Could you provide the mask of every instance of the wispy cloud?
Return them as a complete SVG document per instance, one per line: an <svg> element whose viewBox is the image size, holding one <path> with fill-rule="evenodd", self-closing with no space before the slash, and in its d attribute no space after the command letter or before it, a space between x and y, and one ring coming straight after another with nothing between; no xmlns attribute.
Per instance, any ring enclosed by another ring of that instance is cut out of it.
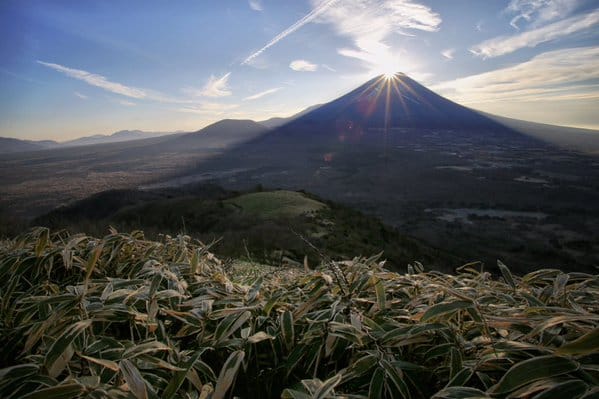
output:
<svg viewBox="0 0 599 399"><path fill-rule="evenodd" d="M427 6L410 0L346 0L325 10L316 21L331 25L337 34L352 39L355 47L338 49L338 53L344 56L363 60L370 69L375 70L397 64L397 67L405 70L407 61L403 58L400 62L398 57L384 41L391 34L396 33L411 35L410 31L419 31L434 32L438 30L442 20L440 16ZM313 4L318 3L318 0L312 0Z"/></svg>
<svg viewBox="0 0 599 399"><path fill-rule="evenodd" d="M138 105L135 103L130 101L124 100L119 100L118 103L124 106L130 107Z"/></svg>
<svg viewBox="0 0 599 399"><path fill-rule="evenodd" d="M517 65L450 81L434 85L432 89L457 101L466 104L478 104L490 102L521 101L548 101L599 98L599 84L591 85L587 83L599 78L599 46L556 50L540 54L528 61Z"/></svg>
<svg viewBox="0 0 599 399"><path fill-rule="evenodd" d="M534 47L542 43L554 40L581 31L589 29L599 24L599 9L587 14L578 15L534 29L510 36L501 36L487 40L471 48L470 51L477 56L485 58L491 58L507 54L526 47Z"/></svg>
<svg viewBox="0 0 599 399"><path fill-rule="evenodd" d="M274 93L282 89L281 87L277 87L275 88L269 89L244 98L243 100L246 101L251 100L255 100L266 96Z"/></svg>
<svg viewBox="0 0 599 399"><path fill-rule="evenodd" d="M568 16L573 11L577 8L580 2L579 0L511 0L506 9L505 12L516 15L510 21L511 26L518 30L521 28L517 25L523 20L529 22L536 26L554 20Z"/></svg>
<svg viewBox="0 0 599 399"><path fill-rule="evenodd" d="M290 68L295 71L306 72L313 72L317 70L319 66L306 60L300 59L291 62L289 65Z"/></svg>
<svg viewBox="0 0 599 399"><path fill-rule="evenodd" d="M146 98L147 94L144 90L127 86L120 83L112 82L103 76L82 70L70 68L54 63L50 63L38 60L37 63L62 73L69 77L83 81L90 85L101 88L107 91L129 97L139 99Z"/></svg>
<svg viewBox="0 0 599 399"><path fill-rule="evenodd" d="M252 10L259 11L263 11L263 6L261 0L248 0L249 5Z"/></svg>
<svg viewBox="0 0 599 399"><path fill-rule="evenodd" d="M322 14L326 11L333 5L340 0L325 0L319 2L310 12L290 26L282 32L277 35L261 48L253 53L244 60L241 64L244 65L250 64L252 61L266 50L285 38L286 37L296 31Z"/></svg>
<svg viewBox="0 0 599 399"><path fill-rule="evenodd" d="M446 49L441 52L441 55L448 60L452 60L454 58L455 50L456 49L451 48L450 49Z"/></svg>
<svg viewBox="0 0 599 399"><path fill-rule="evenodd" d="M326 64L322 64L321 67L331 72L337 72L337 70Z"/></svg>
<svg viewBox="0 0 599 399"><path fill-rule="evenodd" d="M232 93L228 85L228 80L231 74L230 72L219 78L212 75L209 79L207 83L200 89L189 87L182 89L186 94L194 96L213 97L221 97L230 96Z"/></svg>
<svg viewBox="0 0 599 399"><path fill-rule="evenodd" d="M77 97L81 99L88 99L88 96L82 94L76 91L72 93Z"/></svg>
<svg viewBox="0 0 599 399"><path fill-rule="evenodd" d="M178 109L179 112L191 113L205 115L221 115L229 111L238 107L238 104L228 104L209 102L205 102L197 105L189 106L185 106Z"/></svg>

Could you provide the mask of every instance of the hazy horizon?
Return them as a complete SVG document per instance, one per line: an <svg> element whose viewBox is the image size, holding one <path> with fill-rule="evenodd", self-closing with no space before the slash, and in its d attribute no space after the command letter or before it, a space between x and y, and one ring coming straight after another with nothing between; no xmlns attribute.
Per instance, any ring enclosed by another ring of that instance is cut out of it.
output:
<svg viewBox="0 0 599 399"><path fill-rule="evenodd" d="M282 3L264 0L242 0L226 3L103 2L99 3L30 2L6 1L0 5L3 39L0 52L0 136L34 140L49 139L62 141L95 134L109 134L122 130L167 131L193 131L224 118L263 120L277 116L289 116L311 105L330 101L381 73L400 70L445 97L469 107L507 117L563 126L599 129L599 45L599 9L593 0L514 0L502 2L486 2L423 0L314 0Z"/></svg>

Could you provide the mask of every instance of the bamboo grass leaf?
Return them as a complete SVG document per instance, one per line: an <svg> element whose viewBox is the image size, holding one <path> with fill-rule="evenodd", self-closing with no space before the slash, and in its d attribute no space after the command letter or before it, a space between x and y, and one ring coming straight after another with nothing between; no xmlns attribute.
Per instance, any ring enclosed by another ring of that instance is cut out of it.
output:
<svg viewBox="0 0 599 399"><path fill-rule="evenodd" d="M469 387L448 387L436 393L431 399L484 399L491 398L483 392L478 389Z"/></svg>
<svg viewBox="0 0 599 399"><path fill-rule="evenodd" d="M193 367L194 363L198 360L202 353L202 351L197 351L182 367L181 371L177 371L160 397L170 399L176 395L177 391L181 385L184 381L189 371Z"/></svg>
<svg viewBox="0 0 599 399"><path fill-rule="evenodd" d="M75 338L92 324L92 320L84 320L75 323L65 330L54 342L46 354L44 363L47 369L51 371L50 375L55 376L59 374L66 365L73 353L72 350L71 345Z"/></svg>
<svg viewBox="0 0 599 399"><path fill-rule="evenodd" d="M295 339L294 328L293 314L289 311L285 311L280 315L280 319L279 324L280 322L281 333L285 347L289 350L293 344Z"/></svg>
<svg viewBox="0 0 599 399"><path fill-rule="evenodd" d="M315 399L323 399L327 398L337 385L341 382L342 378L342 373L337 373L337 374L323 382L321 387L311 396Z"/></svg>
<svg viewBox="0 0 599 399"><path fill-rule="evenodd" d="M530 383L540 380L549 379L556 376L573 372L579 369L579 364L570 359L563 357L549 355L531 358L518 363L511 367L495 386L494 386L487 392L497 395L506 394Z"/></svg>
<svg viewBox="0 0 599 399"><path fill-rule="evenodd" d="M100 365L113 371L119 371L119 364L111 360L103 359L96 358L80 354L79 356L84 359L85 359L90 362L93 363Z"/></svg>
<svg viewBox="0 0 599 399"><path fill-rule="evenodd" d="M263 331L260 331L247 338L249 343L253 344L261 342L265 340L271 340L276 338L272 336Z"/></svg>
<svg viewBox="0 0 599 399"><path fill-rule="evenodd" d="M383 397L385 377L385 372L382 368L377 368L373 374L369 384L369 388L368 397L373 399L377 398L381 398Z"/></svg>
<svg viewBox="0 0 599 399"><path fill-rule="evenodd" d="M557 354L568 355L583 355L595 353L599 353L599 328L596 328L591 331L575 340L565 344L558 348L556 351Z"/></svg>
<svg viewBox="0 0 599 399"><path fill-rule="evenodd" d="M84 391L84 387L77 383L68 383L40 389L25 395L20 398L22 399L67 399L79 397Z"/></svg>
<svg viewBox="0 0 599 399"><path fill-rule="evenodd" d="M577 399L586 393L587 389L589 388L587 384L580 380L570 380L556 384L552 387L534 396L533 399Z"/></svg>
<svg viewBox="0 0 599 399"><path fill-rule="evenodd" d="M506 283L510 285L512 289L516 289L516 284L512 274L508 267L502 262L499 260L497 260L497 264L503 277L506 282Z"/></svg>
<svg viewBox="0 0 599 399"><path fill-rule="evenodd" d="M216 327L215 336L216 344L222 343L226 339L237 331L245 323L251 318L251 311L245 311L240 313L230 315L223 319L217 328Z"/></svg>
<svg viewBox="0 0 599 399"><path fill-rule="evenodd" d="M119 367L124 379L127 383L130 390L134 395L138 399L148 399L148 394L146 384L140 372L131 361L124 359L120 361Z"/></svg>
<svg viewBox="0 0 599 399"><path fill-rule="evenodd" d="M452 313L458 310L467 309L473 307L473 303L468 301L456 301L452 302L446 303L441 303L433 306L428 309L424 314L420 320L424 322L441 316Z"/></svg>
<svg viewBox="0 0 599 399"><path fill-rule="evenodd" d="M409 389L404 380L403 373L386 360L383 360L379 363L384 370L386 375L386 380L392 383L397 390L400 394L402 398L407 399L411 398L409 391Z"/></svg>
<svg viewBox="0 0 599 399"><path fill-rule="evenodd" d="M240 350L231 353L231 354L226 361L221 370L217 381L212 398L215 399L223 399L227 391L228 391L237 375L240 366L245 356L245 352Z"/></svg>

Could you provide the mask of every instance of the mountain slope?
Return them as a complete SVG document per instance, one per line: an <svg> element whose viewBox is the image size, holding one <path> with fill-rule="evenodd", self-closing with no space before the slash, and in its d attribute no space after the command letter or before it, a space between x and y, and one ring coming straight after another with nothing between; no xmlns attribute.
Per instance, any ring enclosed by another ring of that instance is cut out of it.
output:
<svg viewBox="0 0 599 399"><path fill-rule="evenodd" d="M158 137L173 134L170 132L146 132L139 130L122 130L109 135L97 135L87 136L60 143L60 146L66 147L90 145L110 143L114 143Z"/></svg>
<svg viewBox="0 0 599 399"><path fill-rule="evenodd" d="M496 115L480 112L482 114L495 121L516 131L556 145L561 147L578 151L590 154L599 154L599 131L595 130L569 127L552 125L521 120Z"/></svg>
<svg viewBox="0 0 599 399"><path fill-rule="evenodd" d="M260 124L272 129L274 129L284 125L320 107L323 104L316 104L305 109L289 117L273 117L266 120L259 121Z"/></svg>
<svg viewBox="0 0 599 399"><path fill-rule="evenodd" d="M266 127L252 120L223 119L205 127L195 132L182 135L175 138L164 144L167 145L188 145L199 146L204 149L222 149L237 144L248 141L266 132Z"/></svg>
<svg viewBox="0 0 599 399"><path fill-rule="evenodd" d="M142 154L157 156L164 156L164 154L178 154L195 153L198 161L206 157L210 157L252 140L262 135L268 131L268 128L254 121L250 120L224 119L209 125L195 132L179 134L171 138L167 138L159 143L153 143L141 149Z"/></svg>
<svg viewBox="0 0 599 399"><path fill-rule="evenodd" d="M23 140L14 138L10 138L0 137L0 153L13 153L31 151L37 151L53 147L59 144L55 142L50 140L39 141Z"/></svg>

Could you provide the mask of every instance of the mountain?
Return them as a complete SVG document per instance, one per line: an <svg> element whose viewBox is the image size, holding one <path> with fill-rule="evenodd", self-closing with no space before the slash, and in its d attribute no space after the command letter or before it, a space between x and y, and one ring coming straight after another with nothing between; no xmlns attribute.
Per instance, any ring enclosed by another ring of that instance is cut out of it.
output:
<svg viewBox="0 0 599 399"><path fill-rule="evenodd" d="M425 241L466 258L479 259L492 266L500 258L523 271L544 266L578 270L591 270L599 261L599 162L595 159L562 149L490 117L441 97L404 74L398 74L393 78L377 77L341 97L320 106L288 122L204 160L175 179L159 182L160 187L198 181L212 181L231 189L248 189L259 184L267 188L295 190L304 189L326 199L339 202L380 218L384 221ZM590 219L598 224L588 225Z"/></svg>
<svg viewBox="0 0 599 399"><path fill-rule="evenodd" d="M51 140L34 141L0 137L0 153L13 153L45 150L59 148L66 148L99 144L118 143L164 136L174 134L171 132L144 132L140 130L122 130L109 135L95 135L82 137L75 139L62 142L58 142Z"/></svg>
<svg viewBox="0 0 599 399"><path fill-rule="evenodd" d="M195 132L178 135L167 141L161 143L160 147L170 150L197 148L206 151L222 150L251 140L265 133L268 129L263 125L254 121L250 120L224 119L207 126Z"/></svg>
<svg viewBox="0 0 599 399"><path fill-rule="evenodd" d="M101 135L101 134L83 137L63 142L59 144L64 147L68 147L90 145L120 142L150 138L163 136L172 134L172 132L146 132L139 130L122 130L109 135Z"/></svg>
<svg viewBox="0 0 599 399"><path fill-rule="evenodd" d="M338 127L340 123L351 124L355 128L413 127L426 128L492 128L497 129L499 125L480 114L440 96L421 85L404 74L399 73L392 77L378 76L340 98L319 107L292 121L290 125L295 126L315 124L319 127L328 126Z"/></svg>
<svg viewBox="0 0 599 399"><path fill-rule="evenodd" d="M54 141L49 140L39 141L23 140L14 138L10 138L0 137L0 153L11 153L31 151L36 151L55 147L59 144Z"/></svg>
<svg viewBox="0 0 599 399"><path fill-rule="evenodd" d="M273 117L266 120L261 121L257 122L271 129L277 128L286 124L297 118L306 114L316 109L321 106L321 104L317 104L312 106L308 107L300 112L289 117Z"/></svg>

